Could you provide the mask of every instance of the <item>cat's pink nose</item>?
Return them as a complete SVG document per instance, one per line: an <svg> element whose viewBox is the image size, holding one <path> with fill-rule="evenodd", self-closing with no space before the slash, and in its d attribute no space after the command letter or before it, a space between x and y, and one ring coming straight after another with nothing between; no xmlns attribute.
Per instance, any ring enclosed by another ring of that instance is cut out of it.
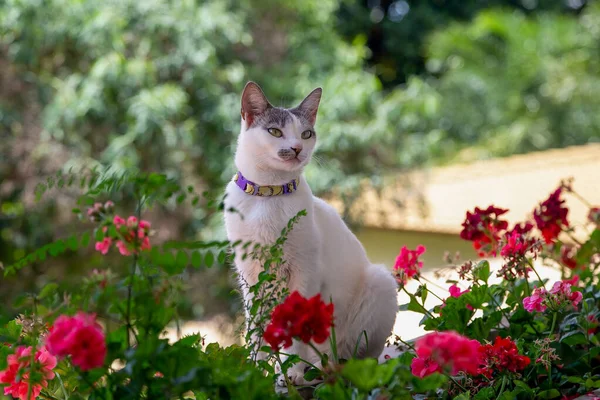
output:
<svg viewBox="0 0 600 400"><path fill-rule="evenodd" d="M301 152L302 148L303 147L291 147L291 148L295 153L297 155Z"/></svg>

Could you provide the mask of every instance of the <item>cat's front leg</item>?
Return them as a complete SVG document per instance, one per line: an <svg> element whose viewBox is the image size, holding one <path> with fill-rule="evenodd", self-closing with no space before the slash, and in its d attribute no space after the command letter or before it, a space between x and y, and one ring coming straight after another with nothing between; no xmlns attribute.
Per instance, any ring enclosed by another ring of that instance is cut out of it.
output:
<svg viewBox="0 0 600 400"><path fill-rule="evenodd" d="M285 350L286 353L291 354L295 354L299 356L301 360L292 366L287 370L286 374L291 384L297 386L314 385L322 381L322 378L318 378L313 380L308 381L304 377L306 373L313 366L319 369L323 369L324 367L321 360L321 356L309 345L295 340L293 346ZM331 353L330 348L329 341L327 341L320 345L314 344L321 354L326 354L328 355L327 359L331 359L330 354ZM278 383L281 387L286 385L285 378L282 373L278 378ZM281 374L281 368L276 367L276 372ZM287 356L281 360L286 361Z"/></svg>

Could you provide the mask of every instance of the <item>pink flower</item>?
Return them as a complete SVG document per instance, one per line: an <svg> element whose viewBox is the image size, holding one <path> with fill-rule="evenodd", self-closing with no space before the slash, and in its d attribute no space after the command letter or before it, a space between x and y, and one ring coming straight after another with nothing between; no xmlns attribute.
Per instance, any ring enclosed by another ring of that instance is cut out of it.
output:
<svg viewBox="0 0 600 400"><path fill-rule="evenodd" d="M572 292L570 284L563 281L557 281L555 283L550 291L551 294L555 295L555 300L559 305L565 301L570 301L575 308L581 301L583 296L581 292Z"/></svg>
<svg viewBox="0 0 600 400"><path fill-rule="evenodd" d="M462 295L469 292L471 291L467 289L463 291L461 291L459 287L455 284L453 284L449 289L450 297L458 298ZM469 304L466 304L466 308L472 311L475 309ZM442 308L446 305L445 304L441 306L443 307Z"/></svg>
<svg viewBox="0 0 600 400"><path fill-rule="evenodd" d="M116 225L117 228L120 228L120 226L125 224L126 222L123 218L118 215L115 215L113 219L113 224Z"/></svg>
<svg viewBox="0 0 600 400"><path fill-rule="evenodd" d="M119 251L121 255L127 256L131 255L131 253L128 248L126 244L122 241L120 240L116 242L116 246L117 246Z"/></svg>
<svg viewBox="0 0 600 400"><path fill-rule="evenodd" d="M38 397L42 389L48 385L48 380L52 380L55 376L53 370L56 366L57 360L44 348L36 352L34 359L35 365L34 370L41 375L36 382L30 382L30 364L32 347L19 346L16 350L16 353L8 356L7 361L8 365L6 369L0 372L0 384L9 384L4 389L4 394L23 400L27 400L28 391L31 384L31 394L30 399L34 399Z"/></svg>
<svg viewBox="0 0 600 400"><path fill-rule="evenodd" d="M150 250L151 248L151 246L149 240L149 236L148 238L147 236L142 239L141 248L140 246L141 250Z"/></svg>
<svg viewBox="0 0 600 400"><path fill-rule="evenodd" d="M411 368L412 374L420 378L423 378L432 374L436 372L440 372L442 371L441 367L430 358L424 358L417 357L412 360L411 364Z"/></svg>
<svg viewBox="0 0 600 400"><path fill-rule="evenodd" d="M421 256L427 249L422 245L418 245L415 250L410 250L405 246L402 247L399 254L396 259L394 270L403 274L402 281L405 282L407 278L411 278L418 274L423 265L423 262L419 260L419 256Z"/></svg>
<svg viewBox="0 0 600 400"><path fill-rule="evenodd" d="M151 223L148 221L144 220L140 220L138 227L145 230L149 230L151 226Z"/></svg>
<svg viewBox="0 0 600 400"><path fill-rule="evenodd" d="M106 237L100 242L96 242L95 247L97 251L101 252L101 254L106 255L109 250L112 243L112 239L108 237Z"/></svg>
<svg viewBox="0 0 600 400"><path fill-rule="evenodd" d="M544 312L547 308L544 302L546 298L547 292L544 288L535 288L531 296L523 298L523 305L526 310L531 313L535 311L540 312Z"/></svg>
<svg viewBox="0 0 600 400"><path fill-rule="evenodd" d="M136 228L138 225L138 219L134 216L129 216L127 220L127 226L130 228Z"/></svg>
<svg viewBox="0 0 600 400"><path fill-rule="evenodd" d="M472 340L457 333L452 331L446 332L434 332L423 337L418 340L415 345L416 354L420 359L425 360L429 359L438 365L444 370L448 370L453 375L462 371L473 375L477 373L480 362L480 356L479 351L480 343L476 340ZM419 368L420 362L417 362L416 369L419 372L424 372ZM430 370L433 366L429 363Z"/></svg>
<svg viewBox="0 0 600 400"><path fill-rule="evenodd" d="M455 284L453 284L449 289L450 296L456 298L460 297L462 294L467 293L470 291L468 289L463 291L461 291L459 287Z"/></svg>
<svg viewBox="0 0 600 400"><path fill-rule="evenodd" d="M74 365L79 367L84 371L102 366L107 352L104 333L101 327L96 321L95 315L81 312L72 317L63 315L59 317L51 328L46 340L46 346L51 353L59 357L71 356L71 361Z"/></svg>

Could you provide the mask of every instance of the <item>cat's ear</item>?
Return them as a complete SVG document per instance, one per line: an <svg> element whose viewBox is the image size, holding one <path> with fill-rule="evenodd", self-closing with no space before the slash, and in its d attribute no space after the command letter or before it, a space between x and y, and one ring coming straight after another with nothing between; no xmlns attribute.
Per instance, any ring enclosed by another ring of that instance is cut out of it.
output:
<svg viewBox="0 0 600 400"><path fill-rule="evenodd" d="M311 124L314 125L316 121L316 118L321 97L322 93L322 88L316 88L304 99L296 109L301 111L303 115L305 115Z"/></svg>
<svg viewBox="0 0 600 400"><path fill-rule="evenodd" d="M272 107L259 85L251 81L246 84L242 94L241 105L241 115L243 120L246 121L247 127L251 126L255 116L259 115L265 112L268 108Z"/></svg>

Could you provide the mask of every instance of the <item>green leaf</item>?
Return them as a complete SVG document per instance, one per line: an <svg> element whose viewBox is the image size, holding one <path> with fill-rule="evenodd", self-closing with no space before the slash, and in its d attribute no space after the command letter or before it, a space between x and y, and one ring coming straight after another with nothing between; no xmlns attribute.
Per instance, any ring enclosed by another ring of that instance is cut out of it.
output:
<svg viewBox="0 0 600 400"><path fill-rule="evenodd" d="M73 235L68 238L66 243L68 248L74 251L78 249L79 245L79 242L76 236Z"/></svg>
<svg viewBox="0 0 600 400"><path fill-rule="evenodd" d="M420 304L416 298L413 294L409 294L410 300L410 302L406 304L400 305L399 308L400 311L411 311L416 312L422 314L426 314L425 310L424 312L424 307L420 305Z"/></svg>
<svg viewBox="0 0 600 400"><path fill-rule="evenodd" d="M576 331L571 331L564 335L560 338L559 342L562 343L566 344L570 346L585 344L587 343L586 337L585 336L582 332Z"/></svg>
<svg viewBox="0 0 600 400"><path fill-rule="evenodd" d="M483 260L478 263L473 272L474 277L476 280L480 280L487 284L488 280L490 276L491 275L489 262L487 260Z"/></svg>
<svg viewBox="0 0 600 400"><path fill-rule="evenodd" d="M86 247L89 245L90 241L90 236L91 236L89 232L85 232L81 237L80 242L81 247L85 248Z"/></svg>
<svg viewBox="0 0 600 400"><path fill-rule="evenodd" d="M184 251L180 251L178 252L177 253L175 262L177 270L183 271L187 265L188 261L188 256Z"/></svg>
<svg viewBox="0 0 600 400"><path fill-rule="evenodd" d="M202 264L202 257L199 251L193 251L191 255L191 263L194 268L199 268Z"/></svg>
<svg viewBox="0 0 600 400"><path fill-rule="evenodd" d="M40 292L38 296L39 299L43 299L54 294L57 290L59 286L59 285L55 283L48 283Z"/></svg>
<svg viewBox="0 0 600 400"><path fill-rule="evenodd" d="M304 375L304 379L307 381L311 381L316 379L320 377L322 374L322 372L318 369L314 368L310 368Z"/></svg>
<svg viewBox="0 0 600 400"><path fill-rule="evenodd" d="M176 342L176 345L187 347L191 347L200 342L201 338L199 334L193 334L195 335L190 335L183 338Z"/></svg>
<svg viewBox="0 0 600 400"><path fill-rule="evenodd" d="M553 399L559 397L560 397L560 392L556 389L549 389L551 390L546 390L539 393L537 398L542 399Z"/></svg>
<svg viewBox="0 0 600 400"><path fill-rule="evenodd" d="M218 255L218 256L217 260L219 264L224 264L226 259L226 255L227 255L225 251L223 250L221 250Z"/></svg>
<svg viewBox="0 0 600 400"><path fill-rule="evenodd" d="M205 255L204 261L205 265L209 268L211 268L214 263L214 255L212 252L208 251Z"/></svg>
<svg viewBox="0 0 600 400"><path fill-rule="evenodd" d="M452 399L454 400L469 400L471 399L470 392L466 392L468 393L462 393L457 396Z"/></svg>
<svg viewBox="0 0 600 400"><path fill-rule="evenodd" d="M362 360L356 359L350 359L344 366L342 372L342 376L352 382L353 385L363 392L367 392L377 387L385 385L392 377L394 373L395 365L394 363L378 364L376 359L367 358Z"/></svg>

